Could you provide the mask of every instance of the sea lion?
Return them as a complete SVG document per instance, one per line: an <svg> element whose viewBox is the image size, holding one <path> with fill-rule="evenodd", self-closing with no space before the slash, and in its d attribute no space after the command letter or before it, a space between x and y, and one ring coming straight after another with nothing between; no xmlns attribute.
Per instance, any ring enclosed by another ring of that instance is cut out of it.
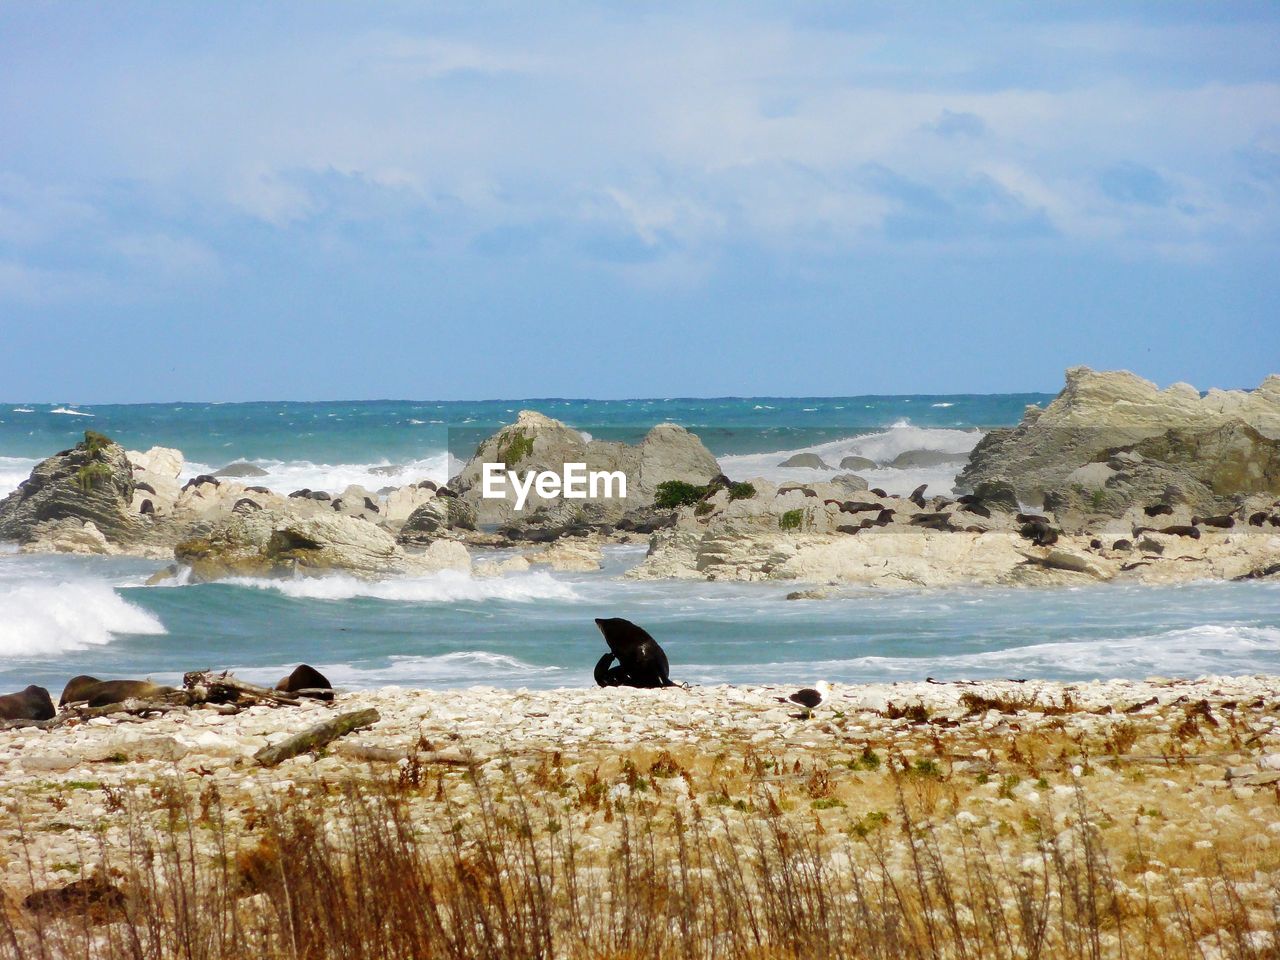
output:
<svg viewBox="0 0 1280 960"><path fill-rule="evenodd" d="M261 505L248 497L237 500L233 507L233 511L238 509L243 506L252 510L262 510Z"/></svg>
<svg viewBox="0 0 1280 960"><path fill-rule="evenodd" d="M99 707L122 702L129 699L152 699L178 692L172 687L159 685L143 680L104 680L81 674L68 682L59 701L59 706L85 701L89 707Z"/></svg>
<svg viewBox="0 0 1280 960"><path fill-rule="evenodd" d="M980 502L971 502L961 506L961 509L987 519L991 518L991 511L984 505Z"/></svg>
<svg viewBox="0 0 1280 960"><path fill-rule="evenodd" d="M1264 511L1257 511L1249 516L1248 521L1250 525L1254 526L1261 527L1267 519L1268 514Z"/></svg>
<svg viewBox="0 0 1280 960"><path fill-rule="evenodd" d="M1022 513L1018 513L1015 518L1017 523L1022 524L1033 523L1049 525L1049 521L1046 517L1042 515Z"/></svg>
<svg viewBox="0 0 1280 960"><path fill-rule="evenodd" d="M661 646L641 627L623 618L596 618L595 623L609 645L611 656L618 660L618 666L606 671L606 682L600 685L624 685L645 688L676 686L669 678L669 662ZM603 659L596 666L597 683L600 682L601 670L607 666Z"/></svg>
<svg viewBox="0 0 1280 960"><path fill-rule="evenodd" d="M139 511L140 515L151 515L155 513L154 503L149 499L144 499L139 506Z"/></svg>
<svg viewBox="0 0 1280 960"><path fill-rule="evenodd" d="M883 509L882 505L878 503L872 503L861 501L844 501L841 506L842 512L856 513L870 511L879 511Z"/></svg>
<svg viewBox="0 0 1280 960"><path fill-rule="evenodd" d="M275 689L282 692L291 693L301 690L331 690L332 686L328 679L316 669L305 663L299 665L287 676L283 678L275 685Z"/></svg>
<svg viewBox="0 0 1280 960"><path fill-rule="evenodd" d="M450 498L458 498L459 494L444 484L435 489L436 496Z"/></svg>
<svg viewBox="0 0 1280 960"><path fill-rule="evenodd" d="M1133 546L1130 540L1126 539L1117 539L1112 545L1111 549L1115 551L1130 551Z"/></svg>
<svg viewBox="0 0 1280 960"><path fill-rule="evenodd" d="M1030 540L1037 546L1050 546L1058 541L1058 531L1045 522L1032 521L1022 524L1019 530L1021 536Z"/></svg>
<svg viewBox="0 0 1280 960"><path fill-rule="evenodd" d="M1174 509L1168 504L1160 503L1158 504L1150 505L1144 508L1144 512L1146 516L1151 517L1162 515L1171 515Z"/></svg>
<svg viewBox="0 0 1280 960"><path fill-rule="evenodd" d="M53 719L56 714L50 695L47 689L33 684L18 692L0 696L0 720L31 720L40 721Z"/></svg>
<svg viewBox="0 0 1280 960"><path fill-rule="evenodd" d="M885 526L892 522L894 515L896 511L891 508L887 508L881 510L874 522L877 526Z"/></svg>
<svg viewBox="0 0 1280 960"><path fill-rule="evenodd" d="M287 495L290 498L309 498L312 491L308 488L301 488L303 489L296 490Z"/></svg>
<svg viewBox="0 0 1280 960"><path fill-rule="evenodd" d="M1170 525L1155 531L1163 534L1183 536L1198 540L1201 536L1201 532L1196 526L1180 525Z"/></svg>
<svg viewBox="0 0 1280 960"><path fill-rule="evenodd" d="M194 487L198 487L204 484L211 484L216 487L221 485L221 481L210 475L199 475L190 479L182 486L181 491L184 492L188 489Z"/></svg>
<svg viewBox="0 0 1280 960"><path fill-rule="evenodd" d="M1230 514L1207 517L1202 517L1196 516L1192 518L1192 524L1197 526L1201 525L1225 529L1233 528L1235 524L1235 519Z"/></svg>
<svg viewBox="0 0 1280 960"><path fill-rule="evenodd" d="M433 481L428 479L419 482L417 485L417 489L424 489L433 491L437 491L437 484Z"/></svg>
<svg viewBox="0 0 1280 960"><path fill-rule="evenodd" d="M882 499L888 498L888 496L884 489L880 488L871 488L868 492Z"/></svg>
<svg viewBox="0 0 1280 960"><path fill-rule="evenodd" d="M928 485L927 483L920 485L912 491L908 498L912 502L921 508L925 508L925 502L923 494Z"/></svg>
<svg viewBox="0 0 1280 960"><path fill-rule="evenodd" d="M846 525L838 525L836 528L837 532L851 535L859 533L862 530L866 528L861 525Z"/></svg>
<svg viewBox="0 0 1280 960"><path fill-rule="evenodd" d="M256 486L249 486L245 487L245 491L261 494L270 494L271 491L267 487L254 485Z"/></svg>

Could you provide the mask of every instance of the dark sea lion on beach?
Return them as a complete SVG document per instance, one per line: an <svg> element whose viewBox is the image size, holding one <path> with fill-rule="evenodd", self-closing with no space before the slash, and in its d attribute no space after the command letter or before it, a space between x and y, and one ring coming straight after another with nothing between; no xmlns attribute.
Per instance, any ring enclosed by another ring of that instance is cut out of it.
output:
<svg viewBox="0 0 1280 960"><path fill-rule="evenodd" d="M874 522L877 526L885 526L892 522L896 511L891 508L887 508L881 510Z"/></svg>
<svg viewBox="0 0 1280 960"><path fill-rule="evenodd" d="M1207 517L1192 517L1192 525L1201 525L1225 529L1233 528L1235 524L1235 519L1230 514Z"/></svg>
<svg viewBox="0 0 1280 960"><path fill-rule="evenodd" d="M0 720L34 720L39 721L53 719L56 714L48 689L34 685L30 685L22 691L0 696Z"/></svg>
<svg viewBox="0 0 1280 960"><path fill-rule="evenodd" d="M216 487L221 485L221 481L210 475L199 475L192 478L185 483L181 489L184 493L188 489L194 487L198 487L204 484L211 484Z"/></svg>
<svg viewBox="0 0 1280 960"><path fill-rule="evenodd" d="M1201 536L1201 532L1196 526L1180 525L1171 525L1155 531L1163 534L1183 536L1198 540Z"/></svg>
<svg viewBox="0 0 1280 960"><path fill-rule="evenodd" d="M923 494L928 486L928 483L919 485L907 498L921 508L925 508L925 502Z"/></svg>
<svg viewBox="0 0 1280 960"><path fill-rule="evenodd" d="M1117 539L1112 545L1111 549L1115 551L1131 551L1133 546L1131 541L1127 539Z"/></svg>
<svg viewBox="0 0 1280 960"><path fill-rule="evenodd" d="M1144 512L1146 516L1151 517L1162 515L1171 515L1174 509L1169 504L1163 503L1151 505L1144 508Z"/></svg>
<svg viewBox="0 0 1280 960"><path fill-rule="evenodd" d="M645 688L675 686L669 677L669 662L661 646L641 627L623 618L596 618L595 622L610 648L611 655L617 659L618 666L608 670L606 676L609 681L601 685L624 685ZM603 660L596 665L597 683L604 665Z"/></svg>
<svg viewBox="0 0 1280 960"><path fill-rule="evenodd" d="M842 511L852 513L871 511L879 511L883 508L881 504L858 501L844 501L841 506Z"/></svg>
<svg viewBox="0 0 1280 960"><path fill-rule="evenodd" d="M296 490L287 495L290 498L309 498L311 494L311 490L308 488L301 488L303 489Z"/></svg>
<svg viewBox="0 0 1280 960"><path fill-rule="evenodd" d="M1261 527L1267 519L1267 513L1264 511L1259 511L1250 515L1248 519L1248 523L1253 526Z"/></svg>
<svg viewBox="0 0 1280 960"><path fill-rule="evenodd" d="M331 690L332 686L328 679L316 669L305 663L296 667L288 676L281 679L275 686L276 691L291 693L301 690L317 689L322 690Z"/></svg>
<svg viewBox="0 0 1280 960"><path fill-rule="evenodd" d="M888 497L887 493L881 488L871 488L868 492L878 497L883 499Z"/></svg>
<svg viewBox="0 0 1280 960"><path fill-rule="evenodd" d="M239 509L242 505L253 510L262 510L261 505L249 498L242 498L237 500L233 507L233 510Z"/></svg>
<svg viewBox="0 0 1280 960"><path fill-rule="evenodd" d="M974 502L962 505L960 509L987 519L991 518L991 512L986 506L979 502Z"/></svg>
<svg viewBox="0 0 1280 960"><path fill-rule="evenodd" d="M1022 524L1019 530L1020 536L1029 539L1037 546L1050 546L1058 541L1058 532L1046 522L1033 521Z"/></svg>
<svg viewBox="0 0 1280 960"><path fill-rule="evenodd" d="M1032 523L1049 524L1048 518L1042 515L1021 513L1018 513L1015 518L1017 523L1022 524Z"/></svg>
<svg viewBox="0 0 1280 960"><path fill-rule="evenodd" d="M89 707L98 707L122 702L129 699L147 699L178 692L173 688L142 680L100 680L92 676L80 675L67 682L58 705L65 706L71 703L86 702Z"/></svg>
<svg viewBox="0 0 1280 960"><path fill-rule="evenodd" d="M435 489L436 496L441 497L458 498L459 494L444 484Z"/></svg>
<svg viewBox="0 0 1280 960"><path fill-rule="evenodd" d="M142 515L150 515L154 514L155 510L153 502L149 499L144 499L139 506L139 513Z"/></svg>
<svg viewBox="0 0 1280 960"><path fill-rule="evenodd" d="M248 486L244 489L248 492L262 494L270 494L271 492L266 486L258 486Z"/></svg>
<svg viewBox="0 0 1280 960"><path fill-rule="evenodd" d="M838 525L836 528L837 532L852 535L861 532L865 527L861 525L849 525Z"/></svg>

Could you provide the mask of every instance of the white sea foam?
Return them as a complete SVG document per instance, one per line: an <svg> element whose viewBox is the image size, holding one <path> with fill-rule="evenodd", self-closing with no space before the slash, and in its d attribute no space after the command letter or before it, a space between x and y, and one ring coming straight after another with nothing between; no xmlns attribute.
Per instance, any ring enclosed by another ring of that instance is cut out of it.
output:
<svg viewBox="0 0 1280 960"><path fill-rule="evenodd" d="M571 584L556 579L543 571L493 578L476 578L458 571L442 571L433 575L379 580L368 580L342 575L282 580L278 579L231 578L223 582L256 589L273 590L298 599L341 600L364 598L415 603L443 603L494 600L522 602L544 600L577 600L578 596Z"/></svg>
<svg viewBox="0 0 1280 960"><path fill-rule="evenodd" d="M397 464L387 462L342 464L326 464L307 461L284 461L267 459L235 461L249 463L266 471L266 476L242 479L245 484L266 486L276 492L284 494L303 488L337 494L354 483L374 492L387 487L400 487L429 479L439 484L446 482L454 465L449 455L443 451L418 460ZM216 473L224 464L212 465L192 462L186 465L185 472L190 476Z"/></svg>
<svg viewBox="0 0 1280 960"><path fill-rule="evenodd" d="M387 666L371 667L340 663L322 664L317 667L334 685L364 688L393 684L410 686L421 685L437 685L507 684L536 677L545 678L534 682L539 686L546 685L546 679L552 675L565 673L564 668L556 666L538 666L508 655L478 650L454 652L432 656L399 655L391 657ZM288 673L288 668L274 674L274 679Z"/></svg>
<svg viewBox="0 0 1280 960"><path fill-rule="evenodd" d="M949 408L954 406L954 402L937 402L930 405L935 408Z"/></svg>
<svg viewBox="0 0 1280 960"><path fill-rule="evenodd" d="M11 409L13 413L31 413L35 412L32 408L24 407L16 407Z"/></svg>
<svg viewBox="0 0 1280 960"><path fill-rule="evenodd" d="M151 613L123 599L108 584L97 581L0 583L0 658L19 656L45 656L109 643L116 635L126 633L156 635L167 633L164 625Z"/></svg>
<svg viewBox="0 0 1280 960"><path fill-rule="evenodd" d="M924 450L955 454L960 459L973 448L982 435L978 430L915 427L907 419L900 419L882 431L845 438L804 448L759 454L725 456L720 458L721 469L733 479L763 478L776 483L823 480L848 471L839 468L839 461L846 456L861 456L883 464L908 451ZM855 471L873 486L880 487L891 493L906 494L922 483L928 484L932 493L948 493L961 464L957 462L933 467L918 467L902 469L884 467ZM777 465L797 453L815 453L833 468L829 471L807 468L784 468Z"/></svg>
<svg viewBox="0 0 1280 960"><path fill-rule="evenodd" d="M86 417L91 417L96 416L93 414L65 407L59 407L51 410L50 413L55 414L75 416Z"/></svg>
<svg viewBox="0 0 1280 960"><path fill-rule="evenodd" d="M6 496L11 492L16 489L19 484L28 478L32 470L40 461L32 458L0 456L0 497Z"/></svg>

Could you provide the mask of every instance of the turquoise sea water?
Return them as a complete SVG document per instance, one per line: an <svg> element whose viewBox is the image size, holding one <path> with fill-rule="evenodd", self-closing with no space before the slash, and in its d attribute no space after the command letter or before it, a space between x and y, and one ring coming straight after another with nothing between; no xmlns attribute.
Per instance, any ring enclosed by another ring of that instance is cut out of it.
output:
<svg viewBox="0 0 1280 960"><path fill-rule="evenodd" d="M644 551L622 548L610 551L606 570L589 574L529 573L488 580L453 574L369 583L350 578L144 587L157 563L133 559L45 557L0 552L0 691L38 682L58 689L72 673L176 679L185 669L230 667L249 679L273 680L304 659L346 686L570 686L590 683L590 667L604 647L591 619L623 615L647 627L668 649L675 678L695 683L1035 676L1061 678L1271 672L1280 671L1280 587L1274 584L1201 584L1177 589L1105 586L1076 589L857 591L825 602L786 602L787 584L639 583L618 578ZM987 427L1015 423L1027 403L1049 400L1043 395L695 400L194 404L81 407L13 403L0 406L0 488L7 491L26 476L36 459L72 445L88 426L137 449L161 444L184 450L190 475L246 458L269 470L269 485L338 490L352 481L371 486L448 475L447 447L458 457L521 409L535 408L594 435L636 440L654 423L671 419L699 433L732 478L768 473L791 452L814 449L830 461L847 451L885 461L907 450L930 449L963 454ZM899 488L925 478L939 490L957 467L953 464L925 471L873 470L877 482Z"/></svg>

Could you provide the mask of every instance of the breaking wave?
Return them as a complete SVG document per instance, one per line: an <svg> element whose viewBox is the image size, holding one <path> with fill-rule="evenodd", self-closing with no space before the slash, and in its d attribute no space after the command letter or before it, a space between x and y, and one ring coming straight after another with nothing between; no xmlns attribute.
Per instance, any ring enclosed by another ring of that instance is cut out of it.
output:
<svg viewBox="0 0 1280 960"><path fill-rule="evenodd" d="M0 584L0 657L29 656L45 656L109 643L119 634L161 635L167 632L160 620L151 613L126 601L107 584L93 581L80 582Z"/></svg>

